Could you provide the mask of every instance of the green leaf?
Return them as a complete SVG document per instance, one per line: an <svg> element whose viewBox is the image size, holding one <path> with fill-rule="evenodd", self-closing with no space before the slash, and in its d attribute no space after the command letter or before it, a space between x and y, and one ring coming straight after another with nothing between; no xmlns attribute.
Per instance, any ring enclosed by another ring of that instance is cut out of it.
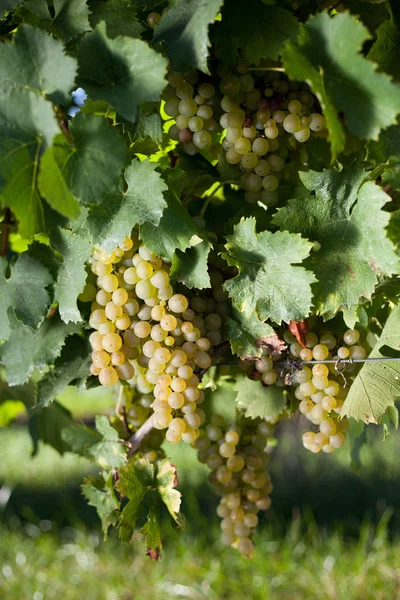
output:
<svg viewBox="0 0 400 600"><path fill-rule="evenodd" d="M126 36L136 38L140 37L143 28L136 17L136 12L130 0L89 0L89 6L91 13L89 18L91 27L94 29L101 21L105 21L106 25L107 34L109 38L113 39L119 36Z"/></svg>
<svg viewBox="0 0 400 600"><path fill-rule="evenodd" d="M253 419L260 418L264 419L269 418L273 419L279 416L286 404L286 396L283 388L275 385L264 387L259 381L251 380L244 375L239 375L235 384L234 389L237 393L236 399L236 403L240 409L245 409L245 416Z"/></svg>
<svg viewBox="0 0 400 600"><path fill-rule="evenodd" d="M128 502L122 512L119 521L120 530L119 531L121 539L128 542L130 541L135 529L138 512L145 495L147 494L148 488L142 485L135 472L135 461L133 458L127 465L119 469L119 478L116 487L120 494L128 498Z"/></svg>
<svg viewBox="0 0 400 600"><path fill-rule="evenodd" d="M394 125L385 130L380 133L378 141L370 141L367 147L368 149L367 160L377 163L386 163L390 158L394 157L400 159L400 125Z"/></svg>
<svg viewBox="0 0 400 600"><path fill-rule="evenodd" d="M162 91L166 84L167 60L148 46L144 41L121 36L113 40L107 38L105 22L98 25L94 31L84 37L79 47L78 57L79 67L79 83L93 99L106 100L125 118L130 121L136 121L137 107L144 102L159 100Z"/></svg>
<svg viewBox="0 0 400 600"><path fill-rule="evenodd" d="M0 403L0 428L9 426L12 421L18 416L26 410L25 404L22 401L8 400Z"/></svg>
<svg viewBox="0 0 400 600"><path fill-rule="evenodd" d="M83 456L91 458L93 461L93 458L90 454L90 447L101 440L101 436L98 432L83 424L75 422L68 427L62 430L61 436L70 451Z"/></svg>
<svg viewBox="0 0 400 600"><path fill-rule="evenodd" d="M157 227L150 223L144 223L140 229L141 236L145 245L150 251L173 260L175 249L183 251L190 245L194 245L198 243L202 240L203 234L195 224L193 220L176 195L170 191L165 194L167 205L164 211Z"/></svg>
<svg viewBox="0 0 400 600"><path fill-rule="evenodd" d="M26 89L48 96L55 103L70 103L70 93L73 87L77 69L77 60L66 55L62 44L46 33L23 23L18 29L10 44L3 43L0 47L0 70L2 74L2 85L4 91Z"/></svg>
<svg viewBox="0 0 400 600"><path fill-rule="evenodd" d="M158 508L154 505L152 505L149 510L147 521L140 531L139 533L145 536L145 541L147 549L147 555L153 560L158 560L161 555L162 543L160 529L160 518Z"/></svg>
<svg viewBox="0 0 400 600"><path fill-rule="evenodd" d="M158 113L146 114L141 113L137 121L133 126L131 151L138 154L150 155L158 152L160 144L162 143L163 137L163 126L160 114Z"/></svg>
<svg viewBox="0 0 400 600"><path fill-rule="evenodd" d="M377 361L365 363L351 386L340 415L346 416L369 423L380 423L389 407L393 407L396 397L400 395L400 361L393 361L381 362ZM399 352L400 344L400 307L396 307L388 318L379 340L371 353L369 358L381 358L388 354L386 348L390 348Z"/></svg>
<svg viewBox="0 0 400 600"><path fill-rule="evenodd" d="M34 25L47 30L55 36L66 42L70 41L74 37L90 30L89 18L89 10L85 0L54 0L52 4L53 14L51 14L47 0L25 0L25 1L20 13L24 20Z"/></svg>
<svg viewBox="0 0 400 600"><path fill-rule="evenodd" d="M69 230L59 228L51 232L51 242L54 248L61 254L63 261L59 268L56 282L54 286L54 299L59 305L60 316L65 323L81 321L81 315L77 305L77 300L78 296L82 291L86 283L87 273L85 267L86 263L91 256L92 248L91 242L80 235L74 233Z"/></svg>
<svg viewBox="0 0 400 600"><path fill-rule="evenodd" d="M89 449L89 453L94 457L96 461L103 469L118 468L126 464L126 446L122 444L117 431L111 426L107 416L96 416L96 429L102 436L102 441L95 444Z"/></svg>
<svg viewBox="0 0 400 600"><path fill-rule="evenodd" d="M50 406L45 408L37 407L29 411L29 430L33 444L33 456L37 453L39 440L46 444L50 445L61 454L70 450L62 438L62 433L64 429L71 426L74 422L71 416L71 413L57 402L55 402Z"/></svg>
<svg viewBox="0 0 400 600"><path fill-rule="evenodd" d="M157 462L156 484L159 493L172 518L177 522L178 522L181 501L181 493L177 490L175 488L178 482L176 472L176 467L170 463L168 458Z"/></svg>
<svg viewBox="0 0 400 600"><path fill-rule="evenodd" d="M106 119L92 115L86 115L79 113L72 121L70 125L70 131L73 141L68 141L64 136L60 135L55 139L52 151L53 156L71 193L83 204L100 203L111 192L117 189L121 177L122 169L129 164L129 155L125 142L116 128L111 127Z"/></svg>
<svg viewBox="0 0 400 600"><path fill-rule="evenodd" d="M182 154L179 158L176 166L166 172L169 186L180 197L189 197L193 195L200 196L204 194L213 184L219 180L218 170L207 160L199 154L193 156Z"/></svg>
<svg viewBox="0 0 400 600"><path fill-rule="evenodd" d="M228 0L221 11L222 15L221 21L216 23L213 31L216 42L216 54L224 62L235 64L238 52L241 51L250 64L258 65L261 60L267 58L278 60L282 52L282 46L287 40L296 39L298 32L298 23L292 13L277 6L267 6L262 4L257 0L248 0L244 2L240 0Z"/></svg>
<svg viewBox="0 0 400 600"><path fill-rule="evenodd" d="M21 89L18 93L18 103L13 94L0 94L0 176L1 198L2 205L10 208L15 215L19 222L19 233L24 237L30 237L34 234L42 232L44 228L43 206L36 187L39 159L42 152L52 141L59 130L51 104L33 92Z"/></svg>
<svg viewBox="0 0 400 600"><path fill-rule="evenodd" d="M108 530L110 526L114 525L118 522L120 504L112 490L111 486L100 489L92 483L99 483L91 478L87 478L81 488L83 494L87 500L88 504L96 508L98 515L101 521L104 538L107 539ZM113 478L111 474L109 478Z"/></svg>
<svg viewBox="0 0 400 600"><path fill-rule="evenodd" d="M208 35L209 26L214 20L221 7L223 0L177 0L164 14L154 33L154 41L164 42L173 70L183 72L195 67L205 73L209 73L207 62L208 56L208 49L211 44Z"/></svg>
<svg viewBox="0 0 400 600"><path fill-rule="evenodd" d="M2 0L2 5L0 8L0 18L4 17L7 13L12 11L16 8L21 4L22 4L23 0Z"/></svg>
<svg viewBox="0 0 400 600"><path fill-rule="evenodd" d="M149 459L143 458L134 458L134 467L135 473L138 479L142 485L146 487L150 487L154 485L155 468L154 464L150 463Z"/></svg>
<svg viewBox="0 0 400 600"><path fill-rule="evenodd" d="M67 185L54 155L54 148L50 147L45 152L42 158L40 166L40 170L38 178L38 187L41 195L51 207L62 215L73 219L78 217L80 210L79 205L70 191Z"/></svg>
<svg viewBox="0 0 400 600"><path fill-rule="evenodd" d="M365 27L348 13L336 14L332 19L326 12L311 17L305 25L301 26L301 33L297 44L291 41L286 44L283 53L284 64L289 77L299 80L307 80L320 101L327 123L333 158L343 149L345 141L344 131L338 113L343 111L348 129L355 135L367 139L378 139L379 131L395 123L397 115L400 111L400 88L392 82L386 74L376 72L376 66L359 54L363 44L370 37Z"/></svg>
<svg viewBox="0 0 400 600"><path fill-rule="evenodd" d="M388 73L398 80L400 79L400 41L399 24L400 12L396 4L391 5L387 4L388 9L390 13L390 19L380 25L376 32L377 39L368 54L368 59L377 63L382 71Z"/></svg>
<svg viewBox="0 0 400 600"><path fill-rule="evenodd" d="M261 357L263 346L262 341L275 336L274 331L270 325L262 322L252 313L247 317L233 306L232 311L232 317L225 317L224 322L224 328L223 337L230 341L232 352L237 355L244 358L255 357Z"/></svg>
<svg viewBox="0 0 400 600"><path fill-rule="evenodd" d="M315 190L315 197L291 200L288 205L277 212L273 219L274 223L291 232L296 232L317 243L319 249L314 251L305 263L306 267L314 271L318 281L313 288L316 314L322 315L325 320L332 318L340 310L358 305L363 298L370 299L381 276L389 276L399 269L399 261L392 244L387 238L385 229L388 225L390 214L380 209L391 199L375 183L368 182L360 186L363 179L363 171L355 169L348 169L341 172L331 170L321 173L311 172L302 174L301 179L309 190Z"/></svg>
<svg viewBox="0 0 400 600"><path fill-rule="evenodd" d="M190 289L195 288L199 289L210 288L211 284L208 272L208 257L211 247L208 242L204 241L199 243L183 252L177 249L172 262L170 274L172 280L180 281Z"/></svg>
<svg viewBox="0 0 400 600"><path fill-rule="evenodd" d="M10 308L8 314L10 330L9 340L0 346L0 355L6 371L6 378L9 385L13 386L25 383L35 369L42 370L53 362L59 356L67 336L76 332L76 325L67 325L54 316L45 320L36 332L18 322L13 312Z"/></svg>
<svg viewBox="0 0 400 600"><path fill-rule="evenodd" d="M106 251L110 251L123 241L125 237L130 235L133 227L138 224L149 223L150 226L158 226L166 203L163 194L168 188L156 170L157 165L148 161L141 162L136 160L129 165L124 174L126 186L118 192L108 195L102 204L91 209L83 227L89 231L94 243L99 243Z"/></svg>
<svg viewBox="0 0 400 600"><path fill-rule="evenodd" d="M44 376L38 383L36 389L36 401L39 406L47 406L52 403L56 396L62 392L72 381L83 377L88 376L90 363L91 361L87 346L84 340L76 335L68 337L59 357L55 360L54 368L44 375Z"/></svg>
<svg viewBox="0 0 400 600"><path fill-rule="evenodd" d="M313 274L294 264L301 263L309 254L312 244L299 236L282 232L273 233L266 231L257 234L255 230L256 223L254 218L241 220L234 230L233 235L227 236L226 252L222 254L230 266L237 266L239 274L225 282L224 286L236 307L248 318L255 309L259 319L263 321L269 318L277 323L302 320L308 316L311 308L312 298L311 285L315 280Z"/></svg>
<svg viewBox="0 0 400 600"><path fill-rule="evenodd" d="M6 276L8 265L6 257L0 257L0 341L8 339L10 332L8 317L8 312L10 308L18 319L25 325L35 329L43 320L50 304L50 295L46 289L52 282L52 278L46 267L40 262L30 256L28 252L24 252L12 261L10 265L10 276Z"/></svg>

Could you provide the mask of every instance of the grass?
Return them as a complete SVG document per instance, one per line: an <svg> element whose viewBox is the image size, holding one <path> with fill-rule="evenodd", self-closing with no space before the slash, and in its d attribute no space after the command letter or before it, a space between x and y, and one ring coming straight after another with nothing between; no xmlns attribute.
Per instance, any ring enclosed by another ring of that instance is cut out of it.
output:
<svg viewBox="0 0 400 600"><path fill-rule="evenodd" d="M194 451L189 447L168 447L167 451L178 468L180 489L183 493L187 527L179 536L169 528L166 533L163 558L154 564L145 555L141 540L123 546L113 535L105 544L101 538L97 516L80 496L79 484L92 467L86 460L70 454L60 457L55 450L41 444L39 454L32 459L29 432L22 426L0 431L0 598L7 600L45 600L53 598L65 600L204 600L320 600L400 600L400 466L398 462L398 434L394 434L384 445L373 431L371 443L362 450L363 468L358 474L351 471L346 450L327 456L316 456L306 452L299 444L301 423L293 422L280 431L280 441L273 463L273 506L255 538L257 550L253 560L247 561L234 550L220 546L218 520L214 515L216 499L206 483L207 469L197 463ZM108 412L114 401L108 394L98 395L96 390L82 396L70 390L60 399L78 418L89 418L93 412Z"/></svg>

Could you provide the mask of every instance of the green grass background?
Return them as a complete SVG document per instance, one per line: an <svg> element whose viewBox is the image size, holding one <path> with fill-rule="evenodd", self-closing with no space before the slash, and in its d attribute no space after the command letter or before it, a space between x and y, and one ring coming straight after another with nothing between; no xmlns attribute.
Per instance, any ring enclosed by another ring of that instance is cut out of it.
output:
<svg viewBox="0 0 400 600"><path fill-rule="evenodd" d="M262 521L256 537L256 557L249 561L219 543L219 521L215 514L217 500L207 482L207 469L197 463L194 451L189 447L169 447L168 451L177 466L186 522L185 530L178 534L167 526L162 559L156 564L144 556L144 546L139 539L128 545L121 545L115 535L104 543L95 511L84 502L79 489L83 476L94 468L84 459L68 454L61 457L50 447L41 445L38 455L31 459L31 442L26 428L20 425L0 431L0 599L120 600L219 599L239 600L356 599L400 599L400 486L399 435L395 433L383 444L379 428L370 429L368 446L362 449L363 467L356 473L350 469L348 447L332 455L311 455L300 446L302 423L294 421L278 429L279 442L273 461L273 506ZM109 395L95 390L81 395L70 388L60 399L79 418L88 418L96 412L107 412L114 401Z"/></svg>

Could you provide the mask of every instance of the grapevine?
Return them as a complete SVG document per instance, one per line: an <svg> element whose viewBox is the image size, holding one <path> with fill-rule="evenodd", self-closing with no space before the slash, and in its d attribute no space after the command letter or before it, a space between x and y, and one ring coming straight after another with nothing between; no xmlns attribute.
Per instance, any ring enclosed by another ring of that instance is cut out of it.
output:
<svg viewBox="0 0 400 600"><path fill-rule="evenodd" d="M32 432L61 452L74 452L96 462L99 475L86 478L81 492L98 511L105 536L112 525L125 543L142 533L150 558L161 556L161 524L167 513L178 530L183 527L177 468L169 459L170 444L178 444L184 456L190 445L209 470L209 485L218 496L222 546L231 546L248 559L256 552L255 531L275 500L269 468L286 421L296 421L305 451L327 455L361 446L370 423L383 425L385 437L399 421L395 401L400 394L399 231L400 93L397 49L386 51L398 34L399 10L396 3L338 2L192 0L162 1L94 0L41 7L27 0L18 0L0 8L0 62L3 83L0 98L0 418L9 419L5 401L23 401ZM70 384L82 389L105 387L116 401L113 414L96 416L94 428L75 421L56 398ZM35 427L39 407L47 426ZM220 392L225 399L222 407L212 403Z"/></svg>

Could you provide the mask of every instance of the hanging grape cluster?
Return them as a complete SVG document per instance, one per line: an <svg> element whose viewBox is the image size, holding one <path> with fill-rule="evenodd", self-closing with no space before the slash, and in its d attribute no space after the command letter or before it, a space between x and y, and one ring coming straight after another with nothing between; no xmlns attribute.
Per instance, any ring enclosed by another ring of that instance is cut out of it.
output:
<svg viewBox="0 0 400 600"><path fill-rule="evenodd" d="M220 330L222 322L221 314L225 315L229 309L222 286L223 278L219 272L212 273L213 297L204 298L196 294L189 298L182 294L175 294L170 283L169 266L161 258L150 252L134 238L126 238L121 245L108 254L98 247L94 249L91 270L97 277L96 284L98 288L89 321L91 327L96 330L89 337L93 352L90 370L104 387L114 385L118 380L127 381L142 394L153 394L152 407L154 411L153 426L157 429L167 429L166 437L169 442L176 443L181 439L190 444L196 439L200 425L204 422L204 413L199 407L205 396L198 387L199 378L196 372L211 367L210 349L221 342Z"/></svg>
<svg viewBox="0 0 400 600"><path fill-rule="evenodd" d="M239 74L225 74L222 66L219 70L219 79L199 80L199 74L195 72L184 76L175 72L169 76L169 84L164 93L164 112L176 122L168 129L171 139L181 142L186 153L192 154L210 147L213 133L222 132L222 150L228 163L239 166L242 173L239 182L245 191L245 198L251 205L260 202L267 207L276 205L279 199L278 191L290 150L295 150L298 143L303 144L312 136L327 136L326 124L315 97L310 93L308 85L290 81L284 74L274 70L266 71L260 76L257 71L250 71Z"/></svg>
<svg viewBox="0 0 400 600"><path fill-rule="evenodd" d="M217 493L222 497L217 510L218 516L222 518L221 525L222 532L221 539L224 545L232 545L248 558L254 554L254 546L251 538L259 520L257 514L269 508L271 503L270 494L272 490L271 480L268 473L269 455L272 448L268 443L273 433L273 426L264 421L239 418L238 423L229 427L223 416L217 414L212 417L211 422L195 443L200 461L207 464L212 471L209 478Z"/></svg>

